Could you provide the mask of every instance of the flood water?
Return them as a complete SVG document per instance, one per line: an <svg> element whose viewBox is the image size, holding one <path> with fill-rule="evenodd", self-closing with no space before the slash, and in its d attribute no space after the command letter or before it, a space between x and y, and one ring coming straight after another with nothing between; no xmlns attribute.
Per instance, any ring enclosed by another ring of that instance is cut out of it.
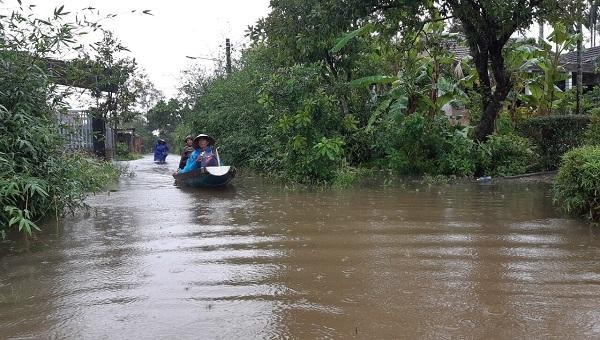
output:
<svg viewBox="0 0 600 340"><path fill-rule="evenodd" d="M600 231L584 222L561 217L552 207L549 184L496 182L428 186L411 184L322 191L290 190L247 176L239 176L227 190L183 190L174 186L170 173L177 161L173 155L167 165L154 165L149 157L130 163L137 176L122 179L115 191L89 198L90 212L65 219L44 241L49 245L38 251L0 257L0 339L142 339L357 338L361 339L402 338L600 338Z"/></svg>

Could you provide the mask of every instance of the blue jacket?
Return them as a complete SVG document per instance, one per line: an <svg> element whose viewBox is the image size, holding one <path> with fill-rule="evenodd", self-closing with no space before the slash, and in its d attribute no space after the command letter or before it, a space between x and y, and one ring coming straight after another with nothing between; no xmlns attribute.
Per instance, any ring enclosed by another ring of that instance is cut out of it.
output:
<svg viewBox="0 0 600 340"><path fill-rule="evenodd" d="M178 172L180 173L184 173L200 168L208 166L216 166L217 164L216 158L213 153L213 150L211 146L207 146L203 151L199 148L194 150L194 152L190 155L188 159L185 167Z"/></svg>
<svg viewBox="0 0 600 340"><path fill-rule="evenodd" d="M159 160L164 161L164 160L168 154L169 150L168 146L165 144L156 144L155 147L154 156L154 160L157 161Z"/></svg>

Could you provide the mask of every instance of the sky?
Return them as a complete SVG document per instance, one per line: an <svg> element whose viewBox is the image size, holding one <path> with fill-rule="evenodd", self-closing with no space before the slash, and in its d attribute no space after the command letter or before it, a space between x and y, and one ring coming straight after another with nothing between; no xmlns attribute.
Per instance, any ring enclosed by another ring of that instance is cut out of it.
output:
<svg viewBox="0 0 600 340"><path fill-rule="evenodd" d="M269 0L101 0L23 0L23 5L36 4L35 13L44 17L51 16L54 8L65 5L64 11L76 12L82 8L90 6L96 8L103 14L115 13L116 17L105 22L106 27L110 28L124 45L131 50L130 56L135 58L139 65L143 67L156 88L162 91L167 98L175 96L183 70L195 64L210 70L215 66L215 61L185 58L189 56L216 58L224 54L225 38L230 38L234 54L241 49L243 44L249 42L244 37L247 26L252 25L260 18L269 15ZM4 0L0 7L9 7L18 5L16 0ZM139 10L150 10L152 16L139 14ZM135 8L138 12L131 13Z"/></svg>
<svg viewBox="0 0 600 340"><path fill-rule="evenodd" d="M214 61L197 59L191 60L185 56L216 58L224 56L225 39L230 38L232 42L233 54L240 51L248 41L244 36L248 26L254 24L259 18L267 16L269 12L269 0L91 0L22 0L23 5L36 4L35 13L42 18L51 16L54 8L64 5L64 10L74 13L83 8L91 6L97 9L104 15L111 13L118 15L114 18L103 22L105 26L111 29L122 43L131 50L130 56L135 58L157 88L168 98L175 96L182 77L182 71L194 65L210 71L216 66ZM17 0L0 0L0 10L18 6ZM528 36L537 36L537 25L528 32ZM140 10L149 10L153 15L141 15ZM552 30L546 24L546 35ZM130 12L137 9L136 13Z"/></svg>

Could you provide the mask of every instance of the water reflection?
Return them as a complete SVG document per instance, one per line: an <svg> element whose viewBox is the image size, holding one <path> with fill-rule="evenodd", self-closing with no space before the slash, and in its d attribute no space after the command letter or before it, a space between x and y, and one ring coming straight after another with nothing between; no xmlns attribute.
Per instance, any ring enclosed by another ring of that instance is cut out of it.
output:
<svg viewBox="0 0 600 340"><path fill-rule="evenodd" d="M168 166L156 166L148 158L131 163L136 176L123 181L115 192L90 198L91 213L64 221L59 234L49 238L50 248L37 253L0 258L0 338L300 338L446 338L450 337L509 338L527 336L585 338L599 336L600 279L598 230L574 220L562 219L551 207L547 184L500 183L424 186L409 182L390 188L359 188L349 191L288 191L255 178L239 178L226 190L184 190L173 186Z"/></svg>

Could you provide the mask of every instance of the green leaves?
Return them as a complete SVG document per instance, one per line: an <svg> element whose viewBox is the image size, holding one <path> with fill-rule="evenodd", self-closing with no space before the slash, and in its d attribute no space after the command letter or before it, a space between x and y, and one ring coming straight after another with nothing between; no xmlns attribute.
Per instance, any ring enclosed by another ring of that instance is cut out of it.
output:
<svg viewBox="0 0 600 340"><path fill-rule="evenodd" d="M65 150L57 121L57 113L65 109L65 89L60 89L51 82L56 81L56 75L50 72L48 62L41 59L48 55L62 55L73 54L71 47L76 38L76 32L90 26L82 27L79 22L71 22L63 6L57 7L49 18L36 18L30 7L15 9L10 15L0 15L0 87L0 235L6 235L7 228L13 228L28 235L38 229L36 222L49 214L78 208L83 205L86 192L95 190L119 176L119 171L110 165L86 161L79 155L65 154Z"/></svg>
<svg viewBox="0 0 600 340"><path fill-rule="evenodd" d="M14 206L5 206L4 210L8 215L9 220L8 227L17 226L19 231L31 236L33 230L40 230L38 226L36 226L34 222L31 221L31 212L26 209L20 209Z"/></svg>
<svg viewBox="0 0 600 340"><path fill-rule="evenodd" d="M330 50L331 53L337 53L341 51L350 41L356 37L370 32L374 28L370 23L366 25L353 31L349 32L345 34L336 41L336 43Z"/></svg>
<svg viewBox="0 0 600 340"><path fill-rule="evenodd" d="M573 149L563 156L562 162L554 183L554 202L560 205L562 209L568 213L581 216L594 221L600 221L600 146L586 146Z"/></svg>
<svg viewBox="0 0 600 340"><path fill-rule="evenodd" d="M71 13L69 12L63 12L64 8L64 5L62 5L59 7L54 9L54 17L57 18L61 16L65 16Z"/></svg>
<svg viewBox="0 0 600 340"><path fill-rule="evenodd" d="M407 95L401 94L394 101L390 107L390 113L394 116L396 116L403 115L408 107L408 101L409 99Z"/></svg>
<svg viewBox="0 0 600 340"><path fill-rule="evenodd" d="M42 197L47 198L48 194L42 187L39 182L33 181L26 184L25 185L23 189L24 192L30 196L28 197L33 197L34 195L38 195Z"/></svg>
<svg viewBox="0 0 600 340"><path fill-rule="evenodd" d="M352 87L357 88L366 87L375 84L390 84L398 80L397 77L381 75L377 75L371 76L364 77L357 79L352 80L350 83Z"/></svg>
<svg viewBox="0 0 600 340"><path fill-rule="evenodd" d="M293 149L297 152L303 153L306 151L307 141L306 137L299 135L297 135L292 138L291 144Z"/></svg>
<svg viewBox="0 0 600 340"><path fill-rule="evenodd" d="M343 140L339 137L330 138L322 137L319 143L318 143L313 147L316 151L319 156L325 157L331 161L335 160L343 154L343 147L345 144Z"/></svg>

